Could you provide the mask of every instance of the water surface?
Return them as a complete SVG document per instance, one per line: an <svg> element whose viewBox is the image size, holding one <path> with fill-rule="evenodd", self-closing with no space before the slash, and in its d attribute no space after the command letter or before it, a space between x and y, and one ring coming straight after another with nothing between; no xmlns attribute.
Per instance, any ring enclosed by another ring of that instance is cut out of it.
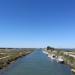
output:
<svg viewBox="0 0 75 75"><path fill-rule="evenodd" d="M44 54L41 49L37 50L36 50L32 53L18 60L17 61L17 62L11 65L7 68L5 69L0 71L0 75L72 75L72 74L69 67L65 65L56 63L56 62L51 60L47 57L48 56Z"/></svg>

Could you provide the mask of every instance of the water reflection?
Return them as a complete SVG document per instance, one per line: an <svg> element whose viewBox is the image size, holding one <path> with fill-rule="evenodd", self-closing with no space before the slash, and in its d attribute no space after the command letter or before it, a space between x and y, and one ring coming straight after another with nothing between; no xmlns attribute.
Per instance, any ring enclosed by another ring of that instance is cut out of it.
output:
<svg viewBox="0 0 75 75"><path fill-rule="evenodd" d="M11 65L8 69L7 68L5 72L5 70L1 72L0 71L1 74L0 75L72 75L72 74L69 67L65 65L56 63L55 61L51 61L47 56L47 55L44 54L40 48L39 50L37 50L27 56L23 58L18 60L15 64Z"/></svg>

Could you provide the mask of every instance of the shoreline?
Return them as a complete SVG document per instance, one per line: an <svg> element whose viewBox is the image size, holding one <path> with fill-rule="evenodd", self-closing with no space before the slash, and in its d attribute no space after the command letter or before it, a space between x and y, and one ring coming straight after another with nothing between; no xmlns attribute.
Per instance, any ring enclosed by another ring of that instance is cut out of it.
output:
<svg viewBox="0 0 75 75"><path fill-rule="evenodd" d="M69 58L68 58L69 56L67 56L63 54L60 55L60 54L56 54L58 51L54 49L53 52L51 50L43 49L48 52L48 55L55 54L55 57L57 57L57 56L59 57L62 56L63 57L64 63L63 64L69 65L68 66L70 67L72 73L75 74L75 67L73 66L74 64L71 63ZM65 52L65 51L62 51ZM75 60L75 59L72 59ZM61 51L60 52L61 52ZM54 53L53 53L54 52ZM58 63L59 63L59 62ZM61 64L62 64L62 63Z"/></svg>
<svg viewBox="0 0 75 75"><path fill-rule="evenodd" d="M0 70L6 67L12 63L17 61L16 60L25 56L33 52L33 50L22 50L18 51L14 50L17 52L13 52L12 54L12 52L8 54L9 56L4 57L0 58Z"/></svg>

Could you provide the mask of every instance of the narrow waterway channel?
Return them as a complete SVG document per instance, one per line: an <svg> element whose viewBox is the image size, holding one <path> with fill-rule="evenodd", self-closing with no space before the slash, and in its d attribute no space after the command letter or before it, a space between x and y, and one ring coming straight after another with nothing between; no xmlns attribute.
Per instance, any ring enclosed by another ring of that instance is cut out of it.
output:
<svg viewBox="0 0 75 75"><path fill-rule="evenodd" d="M44 54L41 49L37 50L36 50L32 53L16 61L17 62L11 65L7 68L4 69L0 71L0 75L72 75L72 72L71 72L69 67L65 65L56 63L55 61L51 61L47 56L47 55Z"/></svg>

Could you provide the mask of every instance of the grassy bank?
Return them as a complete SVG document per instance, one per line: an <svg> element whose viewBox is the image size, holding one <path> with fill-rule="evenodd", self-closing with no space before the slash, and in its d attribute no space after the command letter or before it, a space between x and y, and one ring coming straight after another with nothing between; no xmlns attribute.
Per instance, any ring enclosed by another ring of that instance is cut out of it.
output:
<svg viewBox="0 0 75 75"><path fill-rule="evenodd" d="M13 49L0 49L0 69L4 68L4 67L9 66L7 65L14 61L17 60L17 59L27 55L31 53L31 51L32 53L34 49L23 49L25 48L19 50Z"/></svg>
<svg viewBox="0 0 75 75"><path fill-rule="evenodd" d="M62 49L63 50L57 49L53 49L55 50L47 50L49 54L53 54L58 57L58 56L62 56L64 60L64 63L70 66L72 72L75 74L75 50L70 51Z"/></svg>

